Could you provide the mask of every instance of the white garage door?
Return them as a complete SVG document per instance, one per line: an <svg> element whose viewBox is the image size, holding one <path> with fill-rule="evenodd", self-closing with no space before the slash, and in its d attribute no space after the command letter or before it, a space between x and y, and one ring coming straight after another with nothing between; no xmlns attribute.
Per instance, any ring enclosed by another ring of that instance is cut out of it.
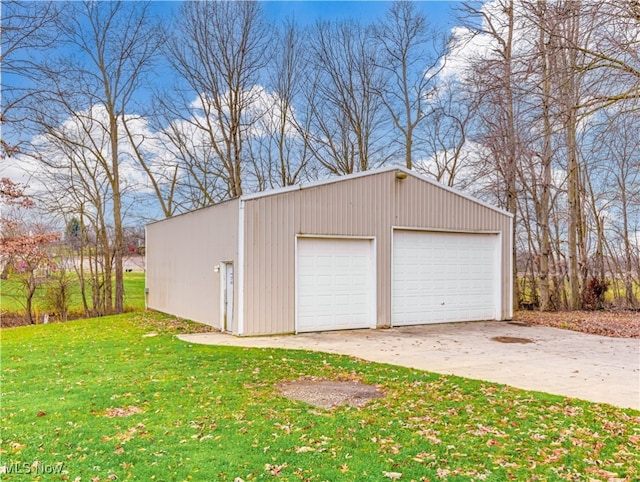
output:
<svg viewBox="0 0 640 482"><path fill-rule="evenodd" d="M394 232L392 278L392 324L396 326L461 321L471 321L496 319L497 313L499 281L498 257L498 235L443 233L399 230Z"/></svg>
<svg viewBox="0 0 640 482"><path fill-rule="evenodd" d="M364 239L308 238L298 238L297 247L297 332L305 332L362 328L367 328L375 326L374 316L375 310L374 302L375 276L372 240Z"/></svg>

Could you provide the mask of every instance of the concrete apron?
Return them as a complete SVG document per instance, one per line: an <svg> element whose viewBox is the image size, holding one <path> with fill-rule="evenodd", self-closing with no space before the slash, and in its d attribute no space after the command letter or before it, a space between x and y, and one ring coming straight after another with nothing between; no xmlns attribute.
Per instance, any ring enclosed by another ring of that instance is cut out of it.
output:
<svg viewBox="0 0 640 482"><path fill-rule="evenodd" d="M502 322L471 322L394 328L390 329L339 331L282 336L254 337L236 337L218 332L201 334L178 335L181 340L201 344L250 347L299 349L348 355L375 362L387 363L439 373L495 382L519 388L538 391L596 402L608 403L619 407L640 409L640 340L599 336L540 326L526 326ZM492 339L497 337L525 338L533 342L528 344L499 342Z"/></svg>

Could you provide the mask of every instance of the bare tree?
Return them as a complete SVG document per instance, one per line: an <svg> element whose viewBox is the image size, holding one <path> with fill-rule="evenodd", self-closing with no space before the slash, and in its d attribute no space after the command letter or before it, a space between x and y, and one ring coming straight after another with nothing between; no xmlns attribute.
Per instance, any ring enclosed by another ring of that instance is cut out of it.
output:
<svg viewBox="0 0 640 482"><path fill-rule="evenodd" d="M432 176L438 181L449 186L455 186L461 189L465 189L476 183L478 179L468 137L473 128L472 121L475 114L475 105L462 88L461 84L456 80L451 78L440 82L438 86L431 90L428 98L429 110L423 128L419 130L416 137L424 146L428 147L431 156L426 164L421 162L415 164L415 169Z"/></svg>
<svg viewBox="0 0 640 482"><path fill-rule="evenodd" d="M62 16L55 23L62 44L82 55L60 57L48 56L41 64L37 80L43 91L34 96L33 109L34 119L40 131L76 156L80 150L85 158L90 154L98 174L107 180L109 189L109 212L113 228L113 262L115 278L113 302L107 298L107 311L123 312L124 295L122 254L123 205L123 182L119 167L123 161L122 144L124 136L121 130L124 117L132 107L137 90L150 67L158 47L154 26L146 3L96 2L85 1L66 5ZM65 128L64 120L70 120L73 129Z"/></svg>
<svg viewBox="0 0 640 482"><path fill-rule="evenodd" d="M59 5L53 2L35 2L10 0L2 3L2 27L0 61L3 75L2 90L2 106L0 112L0 123L5 126L0 143L0 157L15 155L19 152L20 134L20 124L24 119L23 105L36 88L29 81L37 67L34 58L46 47L55 42L56 33L53 27L59 11ZM12 137L9 142L7 134Z"/></svg>
<svg viewBox="0 0 640 482"><path fill-rule="evenodd" d="M578 139L578 124L580 120L579 108L582 96L581 74L582 54L571 46L586 41L584 28L582 28L581 3L573 1L559 2L554 6L558 20L555 25L557 44L553 58L555 62L554 68L557 79L555 100L560 104L562 113L561 123L564 136L564 149L566 158L568 210L569 289L571 309L579 309L581 305L581 290L587 277L585 220L584 215L584 168L580 163Z"/></svg>
<svg viewBox="0 0 640 482"><path fill-rule="evenodd" d="M182 81L182 87L178 86L172 93L171 98L157 99L174 120L165 133L190 174L191 190L201 198L194 201L204 204L243 195L243 174L250 162L247 158L247 142L257 121L253 108L264 90L255 88L270 56L269 45L270 31L262 18L258 2L242 2L191 2L182 4L175 34L170 41L168 50L170 62Z"/></svg>
<svg viewBox="0 0 640 482"><path fill-rule="evenodd" d="M305 40L301 31L291 20L283 25L276 42L270 71L269 84L273 90L273 106L262 122L264 127L267 146L262 156L251 156L269 165L269 187L285 186L296 184L305 172L311 155L307 140L309 135L308 108L302 100L304 73L307 66L307 59L304 54Z"/></svg>
<svg viewBox="0 0 640 482"><path fill-rule="evenodd" d="M533 205L532 216L526 217L530 226L535 219L536 229L529 232L531 250L535 251L536 269L532 274L533 279L540 278L533 284L539 286L540 298L539 307L542 312L554 308L554 298L550 271L553 259L551 236L552 229L551 224L552 196L553 192L552 172L554 152L553 143L557 121L557 114L554 105L553 91L555 86L553 58L556 52L556 40L552 33L556 28L557 16L553 15L548 3L542 0L524 3L523 14L537 28L538 38L530 50L528 62L535 68L529 95L533 104L532 124L542 127L530 137L530 154L525 161L525 166L521 171L521 183L528 194Z"/></svg>
<svg viewBox="0 0 640 482"><path fill-rule="evenodd" d="M265 189L292 185L308 177L308 169L312 156L308 141L310 125L309 105L304 100L304 85L308 60L305 54L306 40L301 30L291 21L285 21L274 37L273 54L271 61L265 70L266 88L261 94L259 108L262 112L258 115L247 144L251 166L246 176L251 188L260 191Z"/></svg>
<svg viewBox="0 0 640 482"><path fill-rule="evenodd" d="M387 12L385 20L374 27L374 39L382 46L381 65L389 79L382 85L381 97L393 121L394 126L401 134L401 148L406 167L412 170L414 159L414 133L429 113L428 92L435 87L435 78L444 66L443 57L446 50L446 39L442 34L430 26L425 15L418 11L413 2L403 0L394 2Z"/></svg>
<svg viewBox="0 0 640 482"><path fill-rule="evenodd" d="M637 134L640 127L640 115L630 115L626 109L617 108L612 106L602 110L597 116L598 120L591 128L590 156L600 161L593 165L592 182L589 186L589 203L594 216L599 223L602 239L598 238L600 255L608 254L608 262L610 274L622 282L622 289L617 288L618 282L614 280L613 289L622 304L632 308L637 306L637 299L634 288L639 276L635 260L638 248L637 242L634 238L640 222L640 139ZM599 273L601 280L606 277Z"/></svg>
<svg viewBox="0 0 640 482"><path fill-rule="evenodd" d="M640 30L638 26L640 19L640 4L636 1L579 2L582 18L588 22L578 38L565 37L566 47L575 50L577 55L584 59L580 69L585 72L599 71L603 74L617 77L613 86L610 82L599 83L599 88L594 89L590 96L581 99L580 107L587 111L600 108L619 102L631 102L631 106L637 108L637 101L640 97ZM585 42L585 31L589 31L589 41Z"/></svg>
<svg viewBox="0 0 640 482"><path fill-rule="evenodd" d="M152 190L154 198L166 218L173 216L179 207L180 171L179 162L169 156L162 157L160 153L164 151L161 139L157 132L149 131L149 121L143 115L122 115L121 120L123 130L129 143L131 157L135 160L137 164L144 172ZM156 117L154 113L149 113L150 118Z"/></svg>
<svg viewBox="0 0 640 482"><path fill-rule="evenodd" d="M109 211L111 199L111 186L107 175L97 161L95 152L101 152L109 142L108 134L102 132L102 142L98 142L100 132L84 133L74 121L69 121L61 126L61 135L57 136L56 132L46 135L39 149L45 169L47 193L46 199L51 212L64 219L76 217L79 223L76 270L78 275L85 316L102 316L112 311L113 288L111 281L113 273L113 260L115 256L112 230L109 224ZM84 125L91 125L88 118Z"/></svg>
<svg viewBox="0 0 640 482"><path fill-rule="evenodd" d="M383 104L379 92L384 90L383 84L384 80L379 53L372 41L371 29L355 22L318 22L312 32L310 49L312 58L313 71L307 83L309 90L307 98L312 110L314 135L310 142L310 146L318 162L331 173L346 174L369 169L383 164L389 156L388 143Z"/></svg>

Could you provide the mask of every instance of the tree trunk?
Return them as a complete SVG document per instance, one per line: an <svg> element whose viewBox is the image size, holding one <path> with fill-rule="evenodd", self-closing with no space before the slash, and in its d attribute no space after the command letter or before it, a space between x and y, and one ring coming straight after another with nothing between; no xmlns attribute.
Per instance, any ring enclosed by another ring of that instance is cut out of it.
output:
<svg viewBox="0 0 640 482"><path fill-rule="evenodd" d="M626 184L621 182L621 201L623 228L624 252L624 261L625 271L624 275L625 297L628 308L635 308L636 304L636 297L634 291L634 287L632 257L632 250L629 231Z"/></svg>
<svg viewBox="0 0 640 482"><path fill-rule="evenodd" d="M580 6L578 2L567 1L563 6L562 30L564 34L562 49L560 53L560 92L564 114L564 133L567 161L568 193L568 242L569 264L569 309L578 310L581 306L581 248L583 231L581 197L582 190L577 141L578 117L578 109L579 101L577 79L578 72L577 57L577 51L570 46L578 45L579 35L578 22Z"/></svg>
<svg viewBox="0 0 640 482"><path fill-rule="evenodd" d="M565 129L565 140L567 148L568 162L568 198L569 208L568 212L569 222L568 242L569 260L569 295L570 309L575 310L579 310L581 305L580 292L580 276L578 252L578 240L579 220L581 215L579 194L580 190L580 181L577 156L577 147L575 143L576 127L575 110L572 108L569 114L569 119Z"/></svg>
<svg viewBox="0 0 640 482"><path fill-rule="evenodd" d="M543 143L541 156L542 166L542 190L537 215L540 228L540 259L539 263L540 293L540 311L547 311L552 308L549 270L551 251L550 217L551 201L550 195L552 180L551 166L552 162L551 139L553 133L550 116L551 90L550 66L549 57L553 53L548 50L552 47L546 33L547 27L546 6L546 1L538 0L537 6L540 25L538 47L541 55L542 67L542 96L541 100L543 127Z"/></svg>
<svg viewBox="0 0 640 482"><path fill-rule="evenodd" d="M123 238L121 196L119 172L118 130L118 125L116 116L111 114L110 120L111 161L112 173L112 183L114 234L114 247L115 288L114 313L122 313L124 309L123 259ZM110 277L106 282L111 284Z"/></svg>
<svg viewBox="0 0 640 482"><path fill-rule="evenodd" d="M27 286L27 293L25 307L27 318L30 324L34 324L38 321L34 319L32 309L32 303L36 288L35 274L32 270L29 274L26 282Z"/></svg>
<svg viewBox="0 0 640 482"><path fill-rule="evenodd" d="M507 201L507 209L513 216L512 250L513 300L513 307L516 311L519 305L520 297L518 280L516 235L517 217L517 151L515 125L514 110L514 102L512 78L512 57L514 22L514 2L511 0L508 5L508 30L505 48L504 77L506 98L506 128L507 154L505 170L505 174Z"/></svg>

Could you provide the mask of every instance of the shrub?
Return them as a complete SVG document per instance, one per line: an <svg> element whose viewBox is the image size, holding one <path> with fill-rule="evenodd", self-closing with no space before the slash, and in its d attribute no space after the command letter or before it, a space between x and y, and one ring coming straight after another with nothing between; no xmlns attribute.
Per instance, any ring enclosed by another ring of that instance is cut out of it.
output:
<svg viewBox="0 0 640 482"><path fill-rule="evenodd" d="M584 309L595 310L604 309L604 304L605 294L610 286L610 281L593 276L589 279L582 291L582 304Z"/></svg>
<svg viewBox="0 0 640 482"><path fill-rule="evenodd" d="M53 277L53 280L46 285L44 296L44 305L47 310L55 315L61 321L65 321L67 320L70 301L72 278L65 270L62 270Z"/></svg>

